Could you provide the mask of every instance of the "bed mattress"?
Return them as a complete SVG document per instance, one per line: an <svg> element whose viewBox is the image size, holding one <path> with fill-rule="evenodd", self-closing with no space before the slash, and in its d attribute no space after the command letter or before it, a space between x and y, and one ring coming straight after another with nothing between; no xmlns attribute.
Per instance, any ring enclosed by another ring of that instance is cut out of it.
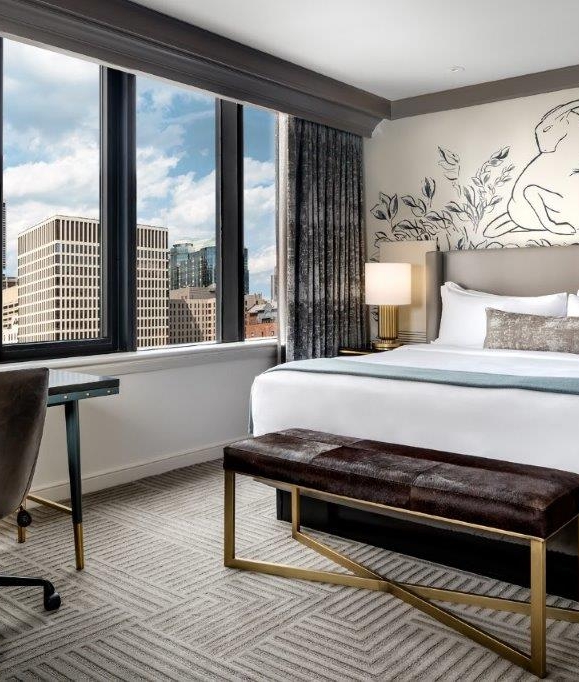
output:
<svg viewBox="0 0 579 682"><path fill-rule="evenodd" d="M405 444L556 468L579 473L579 396L508 388L480 388L359 376L280 371L261 374L254 382L251 403L254 435L297 427L351 436ZM512 375L554 377L579 377L579 356L560 353L468 349L435 344L409 345L393 351L349 358L348 362L382 363L410 367Z"/></svg>

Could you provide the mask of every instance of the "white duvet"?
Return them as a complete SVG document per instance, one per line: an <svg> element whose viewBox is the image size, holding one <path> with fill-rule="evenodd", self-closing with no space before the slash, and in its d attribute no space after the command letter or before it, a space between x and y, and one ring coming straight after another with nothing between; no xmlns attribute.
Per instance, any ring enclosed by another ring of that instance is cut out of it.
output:
<svg viewBox="0 0 579 682"><path fill-rule="evenodd" d="M406 444L557 468L579 473L579 396L514 389L477 388L345 375L312 374L300 372L279 371L260 375L255 380L252 393L252 410L255 435L296 427L305 428L345 435ZM560 353L470 349L433 344L405 346L395 351L348 358L349 362L374 362L427 368L538 376L560 376L579 377L579 356Z"/></svg>

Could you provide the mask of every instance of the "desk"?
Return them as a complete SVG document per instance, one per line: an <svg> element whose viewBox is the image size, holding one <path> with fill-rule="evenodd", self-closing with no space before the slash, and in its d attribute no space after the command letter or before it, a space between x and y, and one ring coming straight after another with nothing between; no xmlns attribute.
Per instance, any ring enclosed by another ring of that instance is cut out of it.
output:
<svg viewBox="0 0 579 682"><path fill-rule="evenodd" d="M63 370L49 370L48 406L64 405L66 428L71 507L32 494L28 495L27 499L72 515L75 550L76 568L81 571L84 567L84 553L82 515L82 496L80 442L79 401L90 398L118 394L120 383L118 378L102 376L97 376ZM25 542L25 528L19 528L18 535L19 542Z"/></svg>

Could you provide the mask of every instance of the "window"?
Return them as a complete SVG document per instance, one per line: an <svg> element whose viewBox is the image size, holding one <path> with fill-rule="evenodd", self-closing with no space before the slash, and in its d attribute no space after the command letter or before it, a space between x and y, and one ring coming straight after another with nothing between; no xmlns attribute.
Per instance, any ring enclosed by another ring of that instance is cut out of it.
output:
<svg viewBox="0 0 579 682"><path fill-rule="evenodd" d="M0 38L3 136L2 204L2 329L0 361L56 357L104 352L127 351L178 344L229 341L275 336L277 332L276 284L276 113L223 100L184 85L129 73L35 46Z"/></svg>
<svg viewBox="0 0 579 682"><path fill-rule="evenodd" d="M245 301L245 339L252 339L277 336L277 279L276 208L277 114L268 111L244 105L244 223Z"/></svg>
<svg viewBox="0 0 579 682"><path fill-rule="evenodd" d="M137 77L137 214L138 226L137 269L137 346L144 347L210 341L216 340L216 240L215 99L202 93L149 78Z"/></svg>
<svg viewBox="0 0 579 682"><path fill-rule="evenodd" d="M4 150L2 222L4 237L2 252L3 272L2 343L9 344L52 342L79 339L94 339L101 336L101 239L99 198L100 152L100 69L98 65L26 44L4 40L3 107L3 128Z"/></svg>

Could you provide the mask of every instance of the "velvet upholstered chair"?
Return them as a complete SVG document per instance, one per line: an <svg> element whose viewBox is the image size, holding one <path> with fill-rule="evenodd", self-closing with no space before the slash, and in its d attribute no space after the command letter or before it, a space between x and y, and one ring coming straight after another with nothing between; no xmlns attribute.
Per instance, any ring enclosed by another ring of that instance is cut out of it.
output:
<svg viewBox="0 0 579 682"><path fill-rule="evenodd" d="M0 372L0 519L17 512L17 521L20 526L28 526L31 521L31 516L22 506L31 484L36 464L45 420L48 389L48 369L35 369ZM38 586L44 588L44 607L48 610L57 609L60 605L60 597L51 582L40 578L0 575L0 587L9 586Z"/></svg>

